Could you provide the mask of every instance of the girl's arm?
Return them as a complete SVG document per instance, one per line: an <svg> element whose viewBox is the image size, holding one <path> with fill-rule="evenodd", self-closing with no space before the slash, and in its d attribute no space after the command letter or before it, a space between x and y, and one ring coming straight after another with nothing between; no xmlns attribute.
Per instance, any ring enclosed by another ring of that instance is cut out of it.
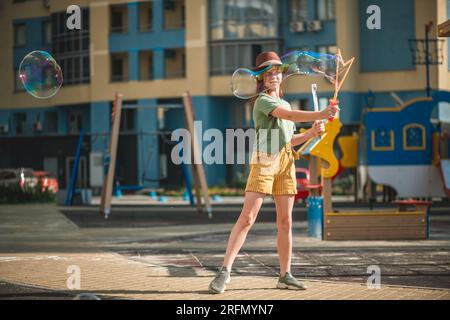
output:
<svg viewBox="0 0 450 320"><path fill-rule="evenodd" d="M325 131L325 129L324 124L320 121L318 121L313 124L312 128L309 129L302 133L298 134L294 134L291 140L291 142L292 146L296 146L302 144L308 140L319 135L321 133Z"/></svg>
<svg viewBox="0 0 450 320"><path fill-rule="evenodd" d="M327 108L321 111L317 112L310 111L290 110L280 106L274 109L271 113L272 116L283 119L289 120L295 122L310 122L325 119L332 117L341 109L336 105L330 104Z"/></svg>
<svg viewBox="0 0 450 320"><path fill-rule="evenodd" d="M311 129L299 134L294 134L291 140L291 142L292 146L296 146L302 144L308 140L315 136L312 131Z"/></svg>

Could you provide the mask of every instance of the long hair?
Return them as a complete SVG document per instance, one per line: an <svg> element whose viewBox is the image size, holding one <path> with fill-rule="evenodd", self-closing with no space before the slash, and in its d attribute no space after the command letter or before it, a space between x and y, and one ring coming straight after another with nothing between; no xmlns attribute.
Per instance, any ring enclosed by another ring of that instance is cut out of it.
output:
<svg viewBox="0 0 450 320"><path fill-rule="evenodd" d="M252 108L253 108L256 101L259 96L259 93L266 92L267 90L264 85L264 81L263 79L261 80L257 80L257 90L258 95L250 99L250 104ZM282 98L285 96L280 83L280 87L279 92L280 98Z"/></svg>

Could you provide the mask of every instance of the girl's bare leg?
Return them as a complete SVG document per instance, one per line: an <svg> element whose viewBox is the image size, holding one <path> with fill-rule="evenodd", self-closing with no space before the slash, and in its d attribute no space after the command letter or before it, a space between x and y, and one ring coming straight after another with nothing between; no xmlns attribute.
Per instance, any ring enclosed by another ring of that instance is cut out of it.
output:
<svg viewBox="0 0 450 320"><path fill-rule="evenodd" d="M231 270L232 265L237 255L245 241L248 232L251 228L255 221L261 207L265 194L261 193L253 192L246 192L242 211L230 234L226 251L223 264L228 270Z"/></svg>
<svg viewBox="0 0 450 320"><path fill-rule="evenodd" d="M279 258L280 266L280 275L283 277L287 271L290 271L292 251L292 213L294 202L294 196L288 195L281 195L279 196L274 196L276 206L277 218L277 226L278 230L277 239L277 246Z"/></svg>

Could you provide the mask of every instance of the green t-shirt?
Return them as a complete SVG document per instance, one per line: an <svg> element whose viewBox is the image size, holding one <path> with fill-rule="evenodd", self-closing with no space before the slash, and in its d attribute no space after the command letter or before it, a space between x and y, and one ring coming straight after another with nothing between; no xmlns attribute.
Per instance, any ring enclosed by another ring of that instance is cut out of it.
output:
<svg viewBox="0 0 450 320"><path fill-rule="evenodd" d="M287 143L291 141L293 134L295 133L296 127L294 122L274 117L270 114L276 107L281 106L291 111L291 106L287 101L273 97L265 93L261 93L255 102L253 110L253 117L256 133L256 137L253 150L255 151L269 153L278 153Z"/></svg>

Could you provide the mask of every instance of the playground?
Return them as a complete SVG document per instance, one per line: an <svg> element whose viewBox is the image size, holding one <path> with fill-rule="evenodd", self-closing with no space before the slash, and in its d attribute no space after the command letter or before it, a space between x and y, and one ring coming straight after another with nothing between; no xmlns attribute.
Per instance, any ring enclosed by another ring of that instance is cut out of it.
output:
<svg viewBox="0 0 450 320"><path fill-rule="evenodd" d="M77 5L68 0L48 1L0 1L1 68L5 77L0 90L0 299L71 299L226 300L450 300L450 0L235 0L83 0ZM267 155L268 163L250 163Z"/></svg>

